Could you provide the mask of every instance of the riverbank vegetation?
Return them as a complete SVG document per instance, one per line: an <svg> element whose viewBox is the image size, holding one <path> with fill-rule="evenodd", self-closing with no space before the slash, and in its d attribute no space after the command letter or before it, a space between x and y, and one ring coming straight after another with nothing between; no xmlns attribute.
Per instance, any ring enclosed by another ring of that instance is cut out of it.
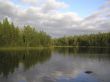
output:
<svg viewBox="0 0 110 82"><path fill-rule="evenodd" d="M54 45L57 46L75 46L80 47L78 46L87 47L110 47L110 32L106 33L104 33L92 34L87 35L73 36L65 37L54 39Z"/></svg>
<svg viewBox="0 0 110 82"><path fill-rule="evenodd" d="M110 32L106 33L91 34L87 35L82 35L72 36L57 38L52 39L48 34L42 31L36 31L38 30L34 28L29 25L24 26L23 28L15 26L14 24L9 22L7 18L4 19L4 20L0 22L0 49L10 48L11 46L11 48L15 47L15 50L18 46L18 48L22 47L20 48L30 47L28 48L37 47L53 47L51 46L56 47L74 47L72 46L77 47L82 47L80 46L85 47L109 47L110 45Z"/></svg>

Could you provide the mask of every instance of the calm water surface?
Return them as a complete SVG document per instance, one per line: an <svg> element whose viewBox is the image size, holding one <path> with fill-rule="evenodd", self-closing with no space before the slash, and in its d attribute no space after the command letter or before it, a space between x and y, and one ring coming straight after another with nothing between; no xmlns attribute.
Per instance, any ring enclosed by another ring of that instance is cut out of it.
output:
<svg viewBox="0 0 110 82"><path fill-rule="evenodd" d="M110 49L106 48L89 48L56 48L54 49L35 50L13 51L0 51L0 82L110 82ZM89 74L88 72L89 70Z"/></svg>

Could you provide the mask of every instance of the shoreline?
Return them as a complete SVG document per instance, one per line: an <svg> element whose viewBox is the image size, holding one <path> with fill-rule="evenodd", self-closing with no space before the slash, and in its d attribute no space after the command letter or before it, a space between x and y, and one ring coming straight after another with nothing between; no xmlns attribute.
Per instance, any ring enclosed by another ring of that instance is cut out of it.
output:
<svg viewBox="0 0 110 82"><path fill-rule="evenodd" d="M106 47L92 46L50 46L48 47L0 47L0 51L5 50L39 50L46 49L59 48L110 48L110 47Z"/></svg>
<svg viewBox="0 0 110 82"><path fill-rule="evenodd" d="M0 47L0 51L6 50L10 50L8 51L12 50L16 50L20 51L25 50L38 50L47 49L51 47Z"/></svg>
<svg viewBox="0 0 110 82"><path fill-rule="evenodd" d="M94 46L55 46L53 47L57 47L61 48L59 47L71 48L110 48L110 47L106 47Z"/></svg>

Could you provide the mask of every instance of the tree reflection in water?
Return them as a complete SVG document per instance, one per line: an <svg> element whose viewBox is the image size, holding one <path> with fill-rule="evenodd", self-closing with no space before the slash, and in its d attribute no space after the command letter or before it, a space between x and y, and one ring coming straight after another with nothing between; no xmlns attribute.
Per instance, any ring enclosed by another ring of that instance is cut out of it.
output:
<svg viewBox="0 0 110 82"><path fill-rule="evenodd" d="M31 50L17 51L0 51L0 75L3 75L5 77L9 76L7 75L14 72L16 67L17 68L18 68L20 63L24 64L23 65L25 71L26 70L35 65L35 64L42 63L49 59L51 56L51 50L49 49L45 49L41 50Z"/></svg>

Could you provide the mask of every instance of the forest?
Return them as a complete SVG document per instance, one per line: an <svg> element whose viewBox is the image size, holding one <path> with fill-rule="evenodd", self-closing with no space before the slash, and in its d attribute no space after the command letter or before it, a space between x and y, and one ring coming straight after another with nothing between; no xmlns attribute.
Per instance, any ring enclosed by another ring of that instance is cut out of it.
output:
<svg viewBox="0 0 110 82"><path fill-rule="evenodd" d="M29 47L44 46L49 46L51 42L49 41L51 41L51 37L44 32L42 31L38 31L34 28L29 25L24 26L23 28L19 27L17 27L12 23L9 22L7 18L4 19L4 20L0 22L0 47L17 47L15 46L20 47Z"/></svg>
<svg viewBox="0 0 110 82"><path fill-rule="evenodd" d="M5 19L2 19L4 20L0 22L0 47L39 47L44 46L42 47L58 46L85 46L85 47L92 46L105 47L109 47L110 45L110 32L104 33L91 34L81 35L68 36L68 37L66 36L58 38L53 38L52 40L51 36L50 36L46 33L42 31L38 31L33 27L29 25L27 25L22 28L14 25L11 21L11 24L6 17Z"/></svg>
<svg viewBox="0 0 110 82"><path fill-rule="evenodd" d="M88 47L110 47L110 32L106 33L98 33L96 34L82 35L77 36L79 35L75 36L73 36L65 37L65 36L61 38L59 38L52 40L54 41L54 45L57 46L74 46L79 47L77 46Z"/></svg>

